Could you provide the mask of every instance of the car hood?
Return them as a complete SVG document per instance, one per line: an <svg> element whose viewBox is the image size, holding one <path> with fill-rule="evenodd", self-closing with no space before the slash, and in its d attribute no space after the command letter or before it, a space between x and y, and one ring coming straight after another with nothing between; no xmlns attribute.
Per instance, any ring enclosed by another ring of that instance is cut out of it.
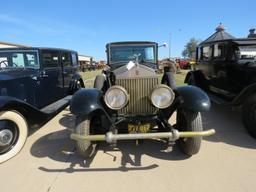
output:
<svg viewBox="0 0 256 192"><path fill-rule="evenodd" d="M144 65L138 64L132 63L134 62L130 62L114 70L113 71L117 78L128 78L145 77L156 77L157 75L154 69L151 68Z"/></svg>

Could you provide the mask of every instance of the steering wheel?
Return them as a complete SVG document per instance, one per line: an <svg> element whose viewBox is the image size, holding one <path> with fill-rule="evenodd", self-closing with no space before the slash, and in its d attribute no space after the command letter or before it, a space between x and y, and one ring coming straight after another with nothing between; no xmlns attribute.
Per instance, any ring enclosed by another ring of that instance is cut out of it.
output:
<svg viewBox="0 0 256 192"><path fill-rule="evenodd" d="M6 68L8 65L8 61L6 60L4 60L0 62L0 68L2 64L5 65Z"/></svg>
<svg viewBox="0 0 256 192"><path fill-rule="evenodd" d="M14 63L13 62L13 66L18 67L18 64Z"/></svg>

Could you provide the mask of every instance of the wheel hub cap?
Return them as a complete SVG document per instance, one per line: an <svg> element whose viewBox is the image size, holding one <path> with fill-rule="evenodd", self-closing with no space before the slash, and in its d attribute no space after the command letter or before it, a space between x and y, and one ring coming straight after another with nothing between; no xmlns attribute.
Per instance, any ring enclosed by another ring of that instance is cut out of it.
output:
<svg viewBox="0 0 256 192"><path fill-rule="evenodd" d="M11 142L13 138L13 134L12 131L11 131L8 129L3 129L5 130L1 130L0 133L0 146L2 146L9 145Z"/></svg>

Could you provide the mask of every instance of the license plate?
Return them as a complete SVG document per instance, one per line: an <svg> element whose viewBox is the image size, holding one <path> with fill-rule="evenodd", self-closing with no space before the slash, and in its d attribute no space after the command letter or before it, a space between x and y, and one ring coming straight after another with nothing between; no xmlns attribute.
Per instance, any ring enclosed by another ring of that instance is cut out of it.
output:
<svg viewBox="0 0 256 192"><path fill-rule="evenodd" d="M128 124L128 132L131 133L145 133L149 132L150 128L150 124L139 124L141 125Z"/></svg>

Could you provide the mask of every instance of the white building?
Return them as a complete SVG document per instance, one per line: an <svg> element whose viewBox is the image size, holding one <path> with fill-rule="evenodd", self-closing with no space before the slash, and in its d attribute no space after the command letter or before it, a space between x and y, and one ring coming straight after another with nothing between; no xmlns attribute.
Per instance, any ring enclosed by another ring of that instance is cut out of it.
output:
<svg viewBox="0 0 256 192"><path fill-rule="evenodd" d="M93 59L94 58L90 56L80 55L78 57L79 62L85 63L92 64Z"/></svg>
<svg viewBox="0 0 256 192"><path fill-rule="evenodd" d="M18 44L8 42L0 41L0 48L5 48L20 47L28 47L30 46Z"/></svg>

